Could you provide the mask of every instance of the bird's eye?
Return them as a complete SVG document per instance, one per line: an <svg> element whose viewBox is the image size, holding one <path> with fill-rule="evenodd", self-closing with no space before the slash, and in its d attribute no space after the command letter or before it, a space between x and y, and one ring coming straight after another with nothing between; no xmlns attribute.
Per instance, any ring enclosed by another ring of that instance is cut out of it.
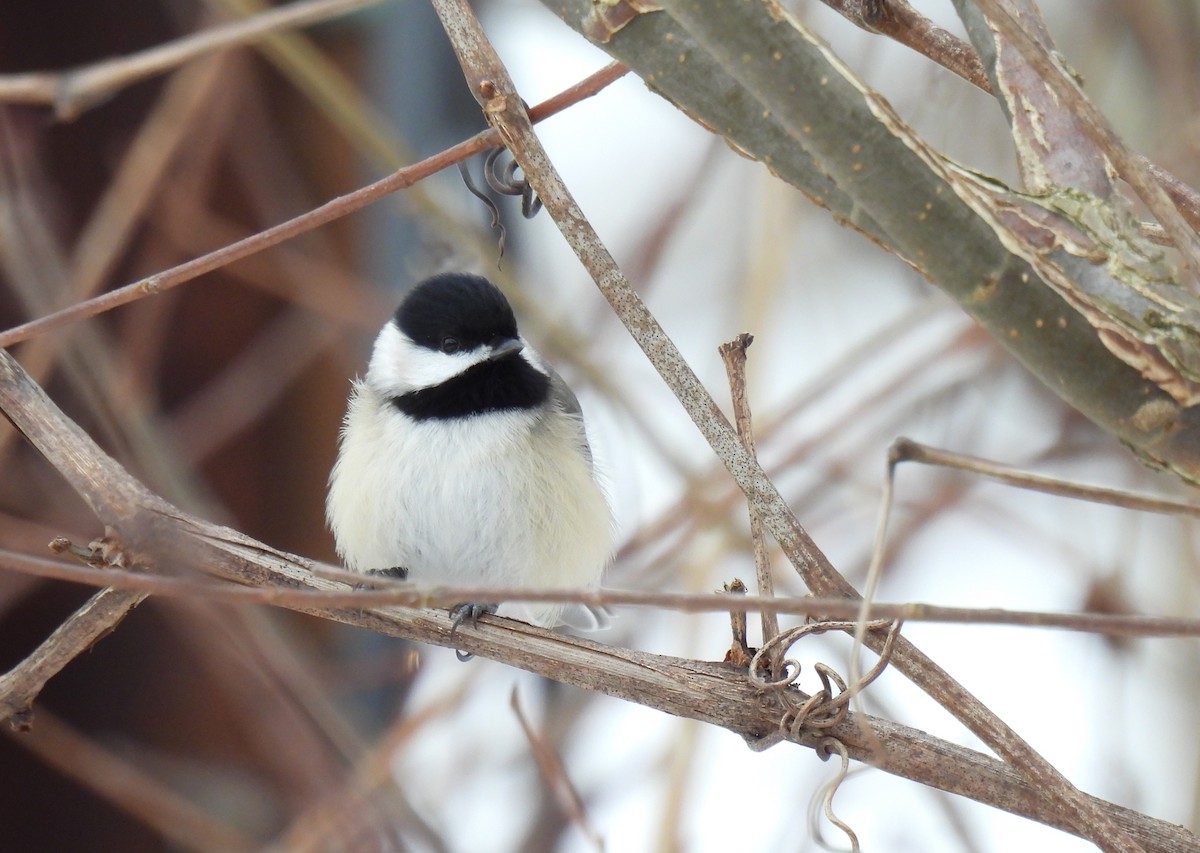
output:
<svg viewBox="0 0 1200 853"><path fill-rule="evenodd" d="M456 352L460 349L460 343L458 339L452 336L447 336L442 339L441 344L441 351L447 354L452 354Z"/></svg>

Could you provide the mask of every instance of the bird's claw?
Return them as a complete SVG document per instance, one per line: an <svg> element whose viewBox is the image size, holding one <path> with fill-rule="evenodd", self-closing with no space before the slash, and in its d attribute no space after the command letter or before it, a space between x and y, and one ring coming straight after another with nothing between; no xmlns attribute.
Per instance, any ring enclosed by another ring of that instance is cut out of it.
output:
<svg viewBox="0 0 1200 853"><path fill-rule="evenodd" d="M402 581L407 580L409 571L406 567L398 566L393 567L368 570L365 574L388 578Z"/></svg>
<svg viewBox="0 0 1200 853"><path fill-rule="evenodd" d="M480 617L485 614L490 615L496 612L498 604L462 603L450 609L450 614L454 619L450 632L450 639L453 639L457 630L464 622L475 628ZM470 653L465 653L460 650L456 650L456 656L462 662L468 661L475 656Z"/></svg>
<svg viewBox="0 0 1200 853"><path fill-rule="evenodd" d="M376 569L366 570L363 574L376 577L383 577L394 580L402 581L407 580L408 574L408 569L400 566L381 569ZM354 589L358 591L377 588L367 580L359 583L355 584ZM357 611L360 616L365 615L365 608L360 607Z"/></svg>

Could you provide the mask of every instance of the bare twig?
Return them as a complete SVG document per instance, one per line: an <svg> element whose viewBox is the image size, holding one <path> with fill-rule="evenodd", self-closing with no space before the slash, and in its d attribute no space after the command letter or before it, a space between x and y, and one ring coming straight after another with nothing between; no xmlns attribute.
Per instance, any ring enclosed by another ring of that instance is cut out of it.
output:
<svg viewBox="0 0 1200 853"><path fill-rule="evenodd" d="M612 589L538 589L507 587L459 587L392 584L370 589L350 587L362 577L339 577L350 574L288 554L289 559L320 577L333 576L347 585L322 589L285 586L244 586L186 577L164 576L111 568L91 568L0 550L0 570L20 572L38 577L168 597L204 599L222 603L255 604L301 609L321 607L330 609L399 606L409 608L448 608L464 600L582 603L593 606L641 606L689 613L726 612L732 607L728 594L654 592ZM1113 636L1169 638L1176 637L1200 637L1200 619L1126 614L1072 613L944 606L913 602L905 603L871 602L871 618L949 624L1001 625L1059 629ZM853 619L861 614L859 601L843 598L739 595L734 603L738 609L830 619Z"/></svg>
<svg viewBox="0 0 1200 853"><path fill-rule="evenodd" d="M466 3L459 0L435 0L435 5L467 75L469 88L480 103L486 116L534 186L549 213L617 315L752 502L787 555L814 591L854 595L852 588L840 577L788 508L775 487L741 443L740 439L698 377L622 273L567 189L534 133L521 99L507 73Z"/></svg>
<svg viewBox="0 0 1200 853"><path fill-rule="evenodd" d="M856 834L848 823L839 818L833 810L833 799L840 786L849 774L849 757L845 746L835 738L826 738L820 745L819 753L824 760L834 753L838 754L840 760L839 767L833 778L823 785L814 796L810 821L814 837L827 849L838 849L822 840L816 810L818 803L826 819L844 833L850 842L852 853L859 853L861 847Z"/></svg>
<svg viewBox="0 0 1200 853"><path fill-rule="evenodd" d="M858 26L870 32L887 36L936 62L979 88L990 92L991 86L982 62L970 45L923 16L904 0L821 0L827 5Z"/></svg>
<svg viewBox="0 0 1200 853"><path fill-rule="evenodd" d="M521 707L516 686L514 686L510 695L510 705L529 744L543 781L551 790L559 807L571 821L598 851L604 851L603 837L596 830L588 816L586 805L568 774L561 758L544 736L535 729Z"/></svg>
<svg viewBox="0 0 1200 853"><path fill-rule="evenodd" d="M200 56L259 40L271 33L324 21L377 4L382 0L302 0L266 12L249 19L212 28L149 49L130 56L116 58L80 68L59 72L33 72L0 76L0 101L53 105L58 119L70 121L123 88L144 79L161 74Z"/></svg>
<svg viewBox="0 0 1200 853"><path fill-rule="evenodd" d="M725 365L730 384L732 402L737 430L748 453L755 456L755 444L746 387L746 351L754 339L750 334L742 334L733 340L721 345L719 350ZM770 557L761 520L751 507L750 512L750 528L759 594L767 598L774 594ZM765 647L779 632L778 619L774 613L763 611L761 615L762 641ZM782 646L774 645L768 659L770 672L775 679L780 676L784 650Z"/></svg>
<svg viewBox="0 0 1200 853"><path fill-rule="evenodd" d="M181 146L195 139L197 121L212 121L214 94L228 89L232 67L224 56L190 65L171 78L122 157L118 167L70 252L58 243L43 207L21 180L13 180L1 195L10 214L0 219L0 258L14 293L18 295L27 316L37 316L90 297L101 288L116 259L123 256L167 170L177 161ZM138 467L156 484L185 482L165 451L154 414L146 409L144 397L133 392L128 363L115 352L112 339L98 327L85 327L70 339L61 362L66 377L101 425L133 453ZM22 361L27 370L44 385L68 338L48 335L23 350ZM9 154L19 175L26 159L15 151ZM0 437L0 448L6 446L13 433Z"/></svg>
<svg viewBox="0 0 1200 853"><path fill-rule="evenodd" d="M32 717L32 704L47 682L73 660L110 632L148 594L140 591L103 589L67 619L32 653L0 678L0 721L6 720L19 729L28 728Z"/></svg>
<svg viewBox="0 0 1200 853"><path fill-rule="evenodd" d="M1117 489L1087 485L1026 471L981 458L939 449L902 437L895 440L888 453L889 464L909 461L971 472L995 481L1035 491L1139 511L1200 518L1200 505L1187 501L1136 494Z"/></svg>
<svg viewBox="0 0 1200 853"><path fill-rule="evenodd" d="M292 238L360 209L387 195L405 188L445 168L494 146L500 141L499 134L492 128L444 151L395 172L387 177L333 200L302 215L198 258L43 317L0 332L0 349L161 292L192 280L206 273ZM544 103L529 114L545 119L574 103L591 96L629 71L619 63L611 63L583 81Z"/></svg>

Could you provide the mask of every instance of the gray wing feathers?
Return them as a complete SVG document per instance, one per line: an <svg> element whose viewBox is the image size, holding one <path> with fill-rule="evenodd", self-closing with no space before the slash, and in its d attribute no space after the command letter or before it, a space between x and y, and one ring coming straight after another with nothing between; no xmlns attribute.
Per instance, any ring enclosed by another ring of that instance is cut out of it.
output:
<svg viewBox="0 0 1200 853"><path fill-rule="evenodd" d="M547 370L551 381L550 391L552 403L560 408L564 413L576 416L579 424L580 440L589 462L593 461L592 456L583 423L582 409L575 394L557 372L547 366Z"/></svg>

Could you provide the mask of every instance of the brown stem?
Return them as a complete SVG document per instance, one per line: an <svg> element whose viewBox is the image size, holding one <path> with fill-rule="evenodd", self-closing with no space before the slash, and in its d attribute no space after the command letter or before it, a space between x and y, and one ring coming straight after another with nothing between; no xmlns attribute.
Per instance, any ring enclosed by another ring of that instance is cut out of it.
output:
<svg viewBox="0 0 1200 853"><path fill-rule="evenodd" d="M723 344L719 348L728 375L737 431L747 452L754 457L755 445L746 387L746 369L747 350L754 338L750 335L743 333L733 340ZM750 528L759 595L769 597L774 595L770 558L765 539L765 532L762 521L750 507ZM778 618L774 612L762 611L761 616L762 643L766 644L779 633ZM774 679L780 677L785 649L776 645L769 656L770 670Z"/></svg>

